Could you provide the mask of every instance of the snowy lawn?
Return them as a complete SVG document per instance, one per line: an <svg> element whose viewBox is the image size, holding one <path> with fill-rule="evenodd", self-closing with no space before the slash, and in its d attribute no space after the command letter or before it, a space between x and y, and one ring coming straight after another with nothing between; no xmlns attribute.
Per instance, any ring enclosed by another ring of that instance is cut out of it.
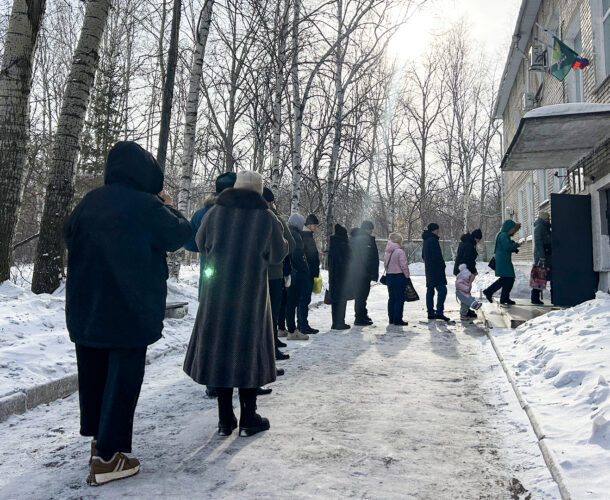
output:
<svg viewBox="0 0 610 500"><path fill-rule="evenodd" d="M273 394L259 398L259 411L271 420L271 431L249 438L217 436L217 402L204 398L202 388L182 373L184 350L172 352L149 365L135 420L134 453L142 462L142 471L133 478L92 489L85 484L89 446L88 440L78 435L78 400L76 395L10 418L0 425L0 497L7 498L330 498L407 498L436 500L462 498L560 498L543 462L533 434L483 330L472 323L448 325L426 322L423 302L409 304L404 315L410 326L402 328L386 326L386 288L374 285L369 302L369 311L376 324L372 327L356 327L346 332L329 331L330 307L324 306L311 310L311 324L322 331L306 342L288 341L291 359L281 363L287 374L272 385ZM448 315L457 316L457 305L450 285ZM415 286L423 294L423 278L414 278ZM353 303L349 304L347 321L353 322ZM191 319L183 324L185 337L189 335Z"/></svg>
<svg viewBox="0 0 610 500"><path fill-rule="evenodd" d="M598 291L597 298L570 309L551 312L526 323L516 330L490 330L493 335L525 398L532 408L562 471L572 498L610 498L610 306L610 295Z"/></svg>

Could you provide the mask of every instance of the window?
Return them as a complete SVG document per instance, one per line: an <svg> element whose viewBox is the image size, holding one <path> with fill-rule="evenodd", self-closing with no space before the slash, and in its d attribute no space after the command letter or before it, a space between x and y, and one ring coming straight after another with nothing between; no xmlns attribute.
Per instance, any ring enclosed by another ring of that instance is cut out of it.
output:
<svg viewBox="0 0 610 500"><path fill-rule="evenodd" d="M524 202L524 198L523 189L518 190L518 197L517 218L517 222L521 222L520 235L522 237L524 237L524 230L525 232L524 225L525 225L524 220L524 208L523 210Z"/></svg>
<svg viewBox="0 0 610 500"><path fill-rule="evenodd" d="M563 168L554 171L553 186L553 192L556 193L561 193L561 192L567 184L567 180L568 174L567 169Z"/></svg>
<svg viewBox="0 0 610 500"><path fill-rule="evenodd" d="M567 92L567 96L568 102L584 102L583 70L575 69L570 71L566 78ZM579 12L569 25L565 35L565 42L570 47L580 56L582 56L582 43L581 20Z"/></svg>
<svg viewBox="0 0 610 500"><path fill-rule="evenodd" d="M595 65L595 72L597 83L600 84L610 73L610 0L590 0L592 21L593 37L593 52L596 56Z"/></svg>
<svg viewBox="0 0 610 500"><path fill-rule="evenodd" d="M527 224L527 228L526 233L528 236L533 234L533 216L534 212L533 199L533 172L526 186L526 202Z"/></svg>
<svg viewBox="0 0 610 500"><path fill-rule="evenodd" d="M541 205L548 200L549 196L546 170L538 170L538 201L539 205Z"/></svg>

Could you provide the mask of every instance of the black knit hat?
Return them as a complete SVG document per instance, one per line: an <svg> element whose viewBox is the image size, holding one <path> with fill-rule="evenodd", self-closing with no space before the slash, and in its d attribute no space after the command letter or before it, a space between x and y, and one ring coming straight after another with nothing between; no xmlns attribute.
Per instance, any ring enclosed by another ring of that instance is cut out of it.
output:
<svg viewBox="0 0 610 500"><path fill-rule="evenodd" d="M236 174L233 172L227 172L218 176L215 183L216 193L219 194L224 190L233 187L236 181Z"/></svg>
<svg viewBox="0 0 610 500"><path fill-rule="evenodd" d="M315 214L309 214L306 219L305 223L306 227L308 225L319 225L319 221Z"/></svg>
<svg viewBox="0 0 610 500"><path fill-rule="evenodd" d="M481 229L476 229L470 234L476 239L482 240L482 233Z"/></svg>
<svg viewBox="0 0 610 500"><path fill-rule="evenodd" d="M262 195L265 200L269 203L274 202L275 198L273 193L269 188L265 187L263 189L263 193Z"/></svg>
<svg viewBox="0 0 610 500"><path fill-rule="evenodd" d="M430 232L432 232L440 228L440 226L436 223L430 223L429 225L428 223L427 230Z"/></svg>
<svg viewBox="0 0 610 500"><path fill-rule="evenodd" d="M369 220L364 220L361 225L361 229L365 231L373 230L374 228L374 224Z"/></svg>

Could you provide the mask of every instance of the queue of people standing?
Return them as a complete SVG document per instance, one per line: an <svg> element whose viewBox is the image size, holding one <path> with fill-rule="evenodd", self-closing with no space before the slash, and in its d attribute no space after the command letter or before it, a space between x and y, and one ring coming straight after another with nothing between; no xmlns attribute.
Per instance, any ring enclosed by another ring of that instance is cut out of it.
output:
<svg viewBox="0 0 610 500"><path fill-rule="evenodd" d="M320 255L314 237L320 223L314 214L304 217L296 212L285 222L277 212L273 193L264 187L261 175L251 171L223 174L216 179L216 193L188 220L172 206L173 201L163 188L164 175L154 156L132 141L118 142L107 155L103 186L88 193L73 211L63 227L68 256L66 295L66 318L71 340L75 343L79 383L80 433L91 437L88 484L98 485L135 475L140 469L140 461L125 454L131 453L134 414L144 376L147 347L161 338L165 308L168 272L166 253L185 247L200 254L199 307L182 369L196 382L206 386L207 395L218 397L218 434L229 437L238 426L240 436L250 436L270 428L270 421L257 413L257 395L271 392L263 387L284 373L275 362L290 357L279 349L285 345L279 337L299 341L319 332L309 324L308 315L314 281L320 276ZM332 329L343 330L351 328L345 321L347 300L354 300L354 325L372 325L366 306L372 282L379 280L379 257L371 221L349 231L338 223L330 240L328 256ZM447 293L444 262L439 243L439 225L429 224L424 234L423 256L426 267L428 319L449 320L444 314L444 301ZM389 296L388 313L389 323L402 327L405 280L409 280L409 268L400 233L391 233L384 259ZM458 285L464 268L475 275L476 244L482 236L479 230L463 237L458 254ZM465 317L479 304L469 296L470 276L465 276L458 293ZM511 245L501 231L496 238L497 246L513 251ZM238 421L233 408L233 389L238 388L240 413ZM514 223L502 227L510 232Z"/></svg>

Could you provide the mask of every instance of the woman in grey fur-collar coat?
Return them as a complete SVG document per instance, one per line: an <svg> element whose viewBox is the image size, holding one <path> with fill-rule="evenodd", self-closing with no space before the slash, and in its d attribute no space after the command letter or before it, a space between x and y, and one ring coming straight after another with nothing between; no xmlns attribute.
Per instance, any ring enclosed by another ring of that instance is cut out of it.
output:
<svg viewBox="0 0 610 500"><path fill-rule="evenodd" d="M257 192L244 189L227 189L220 194L215 205L205 216L196 237L197 246L206 256L205 284L183 369L197 383L220 387L256 388L271 382L276 378L275 357L272 318L268 292L267 265L281 264L289 249L282 233L282 226L268 209L266 202Z"/></svg>

